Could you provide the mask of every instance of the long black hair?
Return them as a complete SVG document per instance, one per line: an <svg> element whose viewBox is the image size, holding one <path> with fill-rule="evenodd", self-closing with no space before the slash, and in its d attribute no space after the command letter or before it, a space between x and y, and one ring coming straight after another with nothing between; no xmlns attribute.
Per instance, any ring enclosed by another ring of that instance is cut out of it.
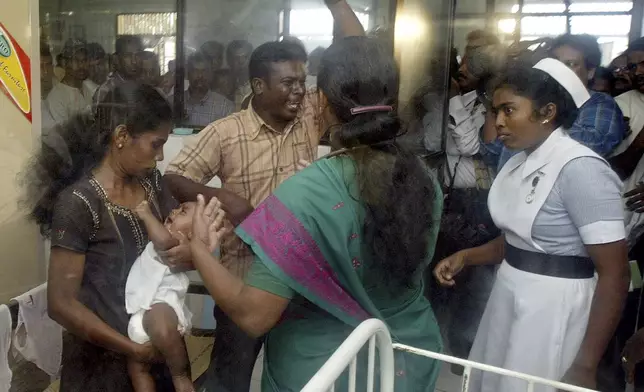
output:
<svg viewBox="0 0 644 392"><path fill-rule="evenodd" d="M556 116L554 120L555 127L561 126L565 129L569 129L574 123L578 115L579 111L573 98L568 91L551 76L544 71L532 67L530 63L517 62L513 66L508 68L504 76L498 80L497 88L509 88L516 94L531 100L533 104L533 116L535 120L539 120L541 116L539 110L550 103L553 103L557 108Z"/></svg>
<svg viewBox="0 0 644 392"><path fill-rule="evenodd" d="M65 123L43 133L41 146L35 153L22 174L23 197L22 202L29 210L29 215L40 227L43 235L48 236L50 231L54 205L60 193L94 169L104 158L112 141L114 130L120 125L125 125L128 132L132 137L157 129L162 123L172 122L172 112L168 103L157 90L150 86L128 82L114 88L106 94L103 100L93 109L93 113L86 112L75 115Z"/></svg>
<svg viewBox="0 0 644 392"><path fill-rule="evenodd" d="M366 207L366 217L364 225L365 242L372 253L373 261L387 273L389 287L411 286L420 266L428 258L429 233L434 215L432 207L435 195L434 182L425 163L401 143L398 138L404 133L401 121L395 112L373 112L353 115L350 110L358 106L377 105L387 105L396 106L399 86L399 73L393 57L382 44L373 38L359 37L348 37L337 41L326 50L321 61L318 79L318 87L325 95L332 111L342 124L332 134L332 142L348 149L356 166L356 179L359 185L360 194L356 196Z"/></svg>

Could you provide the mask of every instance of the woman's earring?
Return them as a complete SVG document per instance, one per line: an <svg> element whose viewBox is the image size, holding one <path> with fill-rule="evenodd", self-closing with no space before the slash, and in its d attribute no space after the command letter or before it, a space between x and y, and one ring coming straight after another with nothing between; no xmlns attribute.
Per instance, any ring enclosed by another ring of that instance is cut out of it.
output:
<svg viewBox="0 0 644 392"><path fill-rule="evenodd" d="M116 146L120 149L124 148L123 147L123 144L119 144Z"/></svg>
<svg viewBox="0 0 644 392"><path fill-rule="evenodd" d="M550 121L549 120L545 120L541 123L545 125L546 124Z"/></svg>

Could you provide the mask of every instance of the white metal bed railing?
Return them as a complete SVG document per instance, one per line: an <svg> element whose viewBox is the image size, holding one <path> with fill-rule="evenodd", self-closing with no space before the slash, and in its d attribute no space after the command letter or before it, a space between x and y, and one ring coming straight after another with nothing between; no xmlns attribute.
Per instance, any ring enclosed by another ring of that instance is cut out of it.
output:
<svg viewBox="0 0 644 392"><path fill-rule="evenodd" d="M375 364L375 350L378 345L380 364L380 381L381 391L388 392L393 391L394 383L394 358L391 337L387 327L380 319L370 319L361 323L340 346L323 366L304 387L300 392L319 392L334 391L335 382L344 371L349 367L349 381L348 392L356 392L357 355L367 342L369 342L368 355L368 369L367 392L374 392Z"/></svg>
<svg viewBox="0 0 644 392"><path fill-rule="evenodd" d="M307 384L301 392L319 392L334 391L335 383L342 373L349 367L348 392L356 392L357 355L366 343L369 342L367 392L373 392L374 388L375 362L375 348L378 347L380 360L380 392L394 392L394 370L393 349L434 359L444 362L463 366L465 370L462 379L461 392L469 391L470 375L473 369L521 379L527 382L527 392L533 392L536 385L541 385L554 388L561 391L574 392L597 392L592 390L504 369L429 351L397 343L393 344L387 327L381 320L371 319L365 321L358 326Z"/></svg>

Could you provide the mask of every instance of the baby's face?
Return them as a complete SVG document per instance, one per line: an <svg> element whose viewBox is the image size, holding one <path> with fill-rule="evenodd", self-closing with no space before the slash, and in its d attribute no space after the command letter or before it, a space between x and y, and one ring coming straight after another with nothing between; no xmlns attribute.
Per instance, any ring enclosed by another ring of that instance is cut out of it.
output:
<svg viewBox="0 0 644 392"><path fill-rule="evenodd" d="M166 220L164 225L169 231L173 233L180 232L186 235L190 235L192 228L193 217L195 210L196 206L196 202L189 202L183 203L180 207L172 211Z"/></svg>

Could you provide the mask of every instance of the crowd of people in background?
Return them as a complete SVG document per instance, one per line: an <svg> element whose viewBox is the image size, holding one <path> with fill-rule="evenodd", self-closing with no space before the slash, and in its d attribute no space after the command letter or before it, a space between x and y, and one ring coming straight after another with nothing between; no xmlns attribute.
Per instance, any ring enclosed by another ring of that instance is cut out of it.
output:
<svg viewBox="0 0 644 392"><path fill-rule="evenodd" d="M168 71L162 75L159 57L154 51L145 50L142 39L136 36L120 36L115 43L115 52L109 55L101 45L95 42L89 43L79 39L68 40L59 54L54 59L47 42L41 43L41 59L43 128L48 129L67 120L74 114L84 110L91 110L92 105L96 105L107 91L125 81L136 81L156 87L172 104L176 79L176 60L169 61L167 67ZM184 111L181 118L184 125L200 129L213 122L242 109L244 102L251 94L248 72L248 64L253 47L247 40L234 40L226 46L216 41L206 42L187 56L185 64L184 97ZM323 49L319 48L311 52L311 67L306 86L315 86L315 68ZM301 41L296 42L304 47Z"/></svg>
<svg viewBox="0 0 644 392"><path fill-rule="evenodd" d="M601 390L623 388L624 376L635 378L635 365L644 358L644 328L631 337L639 309L628 289L629 260L637 260L641 272L644 266L644 38L635 41L607 67L601 67L601 51L595 36L567 34L548 40L504 46L494 34L472 31L459 61L455 49L450 59L449 118L444 130L435 120L436 92L421 88L419 130L427 152L442 151L443 165L431 167L404 148L402 119L398 117L398 71L385 40L365 37L361 25L344 0L327 0L339 37L329 49L318 48L308 54L302 42L292 36L254 48L248 41L206 42L186 57L184 91L177 92L177 61L171 60L164 75L158 58L137 36L119 36L111 56L99 44L70 39L54 59L46 42L40 46L43 135L59 129L45 144L56 151L56 138L76 138L74 147L91 146L101 157L83 155L72 172L38 173L36 184L51 190L50 200L31 213L42 227L63 234L54 239L50 290L57 320L80 338L85 353L67 352L67 361L82 361L83 354L96 363L62 375L71 392L86 382L103 391L105 380L87 374L96 373L109 350L121 353L108 377L124 376L128 357L144 364L154 353L112 334L125 331L128 315L120 306L125 276L93 267L82 282L83 263L70 273L65 262L80 256L100 266L106 242L119 236L126 253L118 265L127 270L141 254L150 236L137 219L141 199L159 207L145 219L173 219L178 202L191 206L196 231L221 208L228 216L220 239L177 240L158 257L176 269L197 267L216 302L216 342L204 385L229 391L247 392L254 363L263 343L267 348L263 390L298 390L327 357L329 340L336 347L365 315L386 319L391 329L418 346L440 351L442 334L450 354L513 370ZM160 158L174 118L202 132L187 142L162 175L148 172ZM408 358L396 385L406 391L431 390L439 367ZM326 261L334 274L337 297L315 282L293 273L294 264L309 262L305 269ZM522 388L514 381L473 373L473 390L511 392ZM320 141L325 135L339 155L313 164ZM78 128L84 125L102 135L99 141L79 137ZM146 367L156 382L167 382L166 368ZM87 296L82 303L63 287L67 279ZM104 286L103 272L120 284L102 291L92 285ZM294 246L283 237L299 239L301 255L285 252ZM185 359L170 373L187 378ZM183 113L171 115L176 97L183 99ZM214 242L221 243L219 260L208 253ZM215 175L223 181L220 189L205 186ZM86 327L79 324L93 312L101 315ZM277 321L290 310L298 314L282 324ZM355 222L334 211L355 211ZM129 379L109 390L130 390ZM114 220L116 232L96 222ZM369 249L352 244L364 235ZM138 179L123 186L117 175ZM113 189L130 186L127 198ZM286 236L268 229L275 226L289 232ZM54 158L45 153L40 157L44 165ZM86 212L74 219L69 208ZM288 344L297 339L305 353ZM548 271L535 265L558 265ZM385 173L391 180L378 185Z"/></svg>

